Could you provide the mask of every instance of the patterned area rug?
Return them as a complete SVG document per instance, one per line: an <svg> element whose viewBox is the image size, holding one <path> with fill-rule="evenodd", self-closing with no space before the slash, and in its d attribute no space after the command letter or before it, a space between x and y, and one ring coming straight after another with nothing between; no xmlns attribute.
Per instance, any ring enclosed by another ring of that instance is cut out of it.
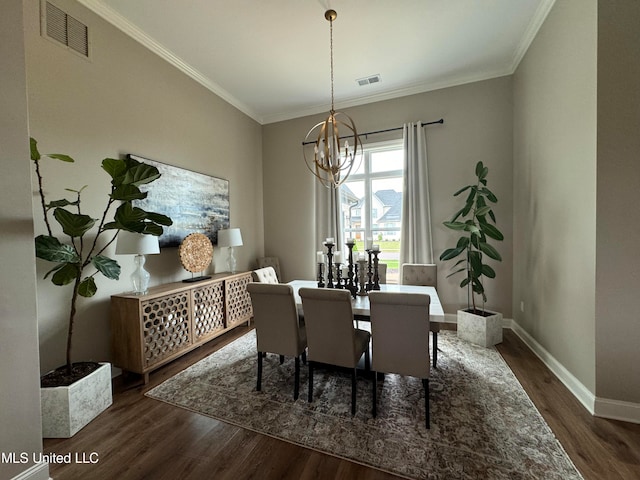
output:
<svg viewBox="0 0 640 480"><path fill-rule="evenodd" d="M419 379L388 375L378 383L378 417L371 416L372 380L358 376L357 413L352 417L350 413L350 374L333 371L314 370L314 403L307 403L307 369L302 365L300 398L293 402L293 358L280 365L278 355L269 355L264 360L262 392L255 391L257 361L255 331L245 335L148 392L149 397L206 415L234 425L412 479L578 479L582 478L565 452L496 349L479 347L459 340L453 331L440 332L438 366L431 374L431 430L424 427L424 390Z"/></svg>

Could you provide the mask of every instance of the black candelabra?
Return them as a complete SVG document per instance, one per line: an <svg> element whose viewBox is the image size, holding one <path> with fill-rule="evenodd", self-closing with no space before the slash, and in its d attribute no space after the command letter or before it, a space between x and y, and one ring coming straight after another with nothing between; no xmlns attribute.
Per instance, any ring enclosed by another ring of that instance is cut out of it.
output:
<svg viewBox="0 0 640 480"><path fill-rule="evenodd" d="M327 239L324 244L327 249L327 288L334 288L333 277L333 267L332 269L333 261L332 263L333 257L333 249L335 245L333 242L333 239Z"/></svg>
<svg viewBox="0 0 640 480"><path fill-rule="evenodd" d="M345 281L345 288L349 290L354 298L357 293L358 289L357 280L357 264L354 264L353 259L353 250L355 243L353 239L349 239L346 243L346 245L349 251L348 258L348 275Z"/></svg>
<svg viewBox="0 0 640 480"><path fill-rule="evenodd" d="M345 261L346 277L342 275L342 263L338 251L334 252L335 243L333 238L327 238L323 245L327 248L326 256L327 260L326 277L325 285L324 252L318 252L318 287L336 288L348 290L354 298L358 295L366 295L369 290L380 290L379 263L379 256L380 252L378 244L366 250L368 258L361 257L354 263L353 252L355 241L350 238L346 243L348 250L348 256Z"/></svg>

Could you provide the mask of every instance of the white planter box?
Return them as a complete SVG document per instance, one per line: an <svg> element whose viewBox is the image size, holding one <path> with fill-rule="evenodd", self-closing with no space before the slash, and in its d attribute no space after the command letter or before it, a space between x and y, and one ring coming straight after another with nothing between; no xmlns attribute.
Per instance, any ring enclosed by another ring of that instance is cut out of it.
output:
<svg viewBox="0 0 640 480"><path fill-rule="evenodd" d="M40 388L43 438L67 438L71 437L112 404L111 367L109 363L101 363L100 367L89 375L69 386Z"/></svg>
<svg viewBox="0 0 640 480"><path fill-rule="evenodd" d="M503 329L503 317L501 313L493 312L488 312L493 314L487 317L460 310L457 311L457 336L466 341L485 347L489 347L502 342L503 336L502 327Z"/></svg>

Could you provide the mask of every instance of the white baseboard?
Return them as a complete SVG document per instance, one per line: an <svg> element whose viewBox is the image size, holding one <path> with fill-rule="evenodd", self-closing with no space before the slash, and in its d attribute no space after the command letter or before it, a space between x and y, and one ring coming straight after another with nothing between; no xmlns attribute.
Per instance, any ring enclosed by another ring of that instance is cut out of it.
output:
<svg viewBox="0 0 640 480"><path fill-rule="evenodd" d="M542 361L551 371L569 390L592 415L594 415L595 409L595 395L587 388L528 333L513 319L511 323L511 328L523 341Z"/></svg>
<svg viewBox="0 0 640 480"><path fill-rule="evenodd" d="M37 463L28 468L28 469L13 477L11 480L52 480L49 475L48 462L43 462L41 463Z"/></svg>
<svg viewBox="0 0 640 480"><path fill-rule="evenodd" d="M598 417L640 424L640 404L631 402L627 402L597 397L574 376L516 322L511 320L511 328L543 362L551 371L569 390L591 414Z"/></svg>
<svg viewBox="0 0 640 480"><path fill-rule="evenodd" d="M445 323L452 323L457 324L457 314L455 314L445 313Z"/></svg>
<svg viewBox="0 0 640 480"><path fill-rule="evenodd" d="M595 416L611 419L640 424L640 404L635 403L596 397L595 404Z"/></svg>

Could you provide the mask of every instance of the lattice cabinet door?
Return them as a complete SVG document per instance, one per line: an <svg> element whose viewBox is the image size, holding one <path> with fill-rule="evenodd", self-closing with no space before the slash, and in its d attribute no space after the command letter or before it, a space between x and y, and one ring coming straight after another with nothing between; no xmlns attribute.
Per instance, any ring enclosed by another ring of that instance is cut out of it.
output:
<svg viewBox="0 0 640 480"><path fill-rule="evenodd" d="M239 324L250 320L253 314L251 300L246 288L247 284L251 282L251 273L247 272L225 280L226 288L227 316L227 328L233 327Z"/></svg>
<svg viewBox="0 0 640 480"><path fill-rule="evenodd" d="M192 344L190 324L190 291L184 291L158 298L146 300L141 303L141 307L143 330L144 359L145 367L149 367L187 348Z"/></svg>
<svg viewBox="0 0 640 480"><path fill-rule="evenodd" d="M225 329L224 319L225 313L225 292L223 280L196 288L192 291L193 307L193 320L194 324L193 329L194 340L196 343L220 332Z"/></svg>

